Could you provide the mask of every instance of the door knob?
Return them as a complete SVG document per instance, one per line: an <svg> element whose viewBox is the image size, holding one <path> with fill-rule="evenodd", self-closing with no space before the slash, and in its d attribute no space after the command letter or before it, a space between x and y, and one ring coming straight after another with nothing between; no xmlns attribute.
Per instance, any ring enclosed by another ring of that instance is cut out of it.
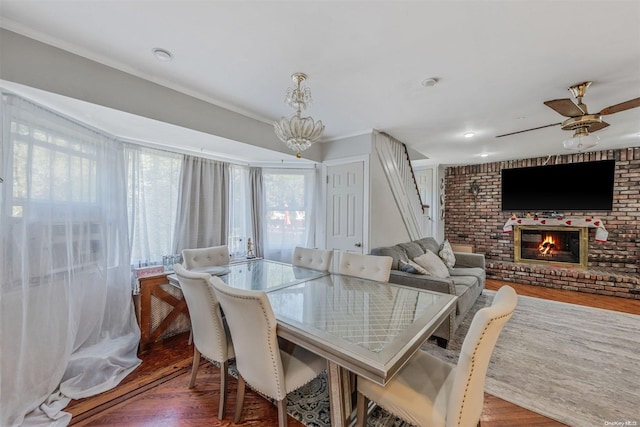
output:
<svg viewBox="0 0 640 427"><path fill-rule="evenodd" d="M359 242L358 242L356 243L355 244L356 247L360 247L363 245Z"/></svg>

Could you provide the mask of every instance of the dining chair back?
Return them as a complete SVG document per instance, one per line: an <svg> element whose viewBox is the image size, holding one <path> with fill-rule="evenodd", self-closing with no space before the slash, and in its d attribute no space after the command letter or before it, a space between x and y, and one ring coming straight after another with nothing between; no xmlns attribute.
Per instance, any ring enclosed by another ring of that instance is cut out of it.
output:
<svg viewBox="0 0 640 427"><path fill-rule="evenodd" d="M227 265L230 261L228 246L224 245L216 246L204 248L188 249L182 249L183 263L187 270L213 266Z"/></svg>
<svg viewBox="0 0 640 427"><path fill-rule="evenodd" d="M333 250L322 250L310 248L295 247L292 262L294 266L302 267L327 272L329 271L333 254Z"/></svg>
<svg viewBox="0 0 640 427"><path fill-rule="evenodd" d="M340 257L339 268L339 273L351 276L383 282L388 282L390 274L393 258L389 256L366 255L348 252L342 252Z"/></svg>
<svg viewBox="0 0 640 427"><path fill-rule="evenodd" d="M457 365L452 365L420 349L392 380L383 387L362 377L358 378L357 417L357 425L361 427L366 425L368 400L372 400L388 411L416 426L459 427L470 427L478 425L484 401L484 385L490 359L501 331L514 312L517 302L516 292L510 286L502 286L495 296L492 305L478 311L474 317L462 345Z"/></svg>
<svg viewBox="0 0 640 427"><path fill-rule="evenodd" d="M220 364L220 397L218 419L224 418L225 404L227 391L228 363L235 355L231 338L223 320L219 303L209 283L210 274L187 271L180 263L173 266L186 302L190 317L194 347L194 354L189 388L194 388L201 355L206 359Z"/></svg>
<svg viewBox="0 0 640 427"><path fill-rule="evenodd" d="M211 276L210 282L225 314L234 344L236 355L236 365L239 373L235 415L234 422L239 422L243 405L245 381L252 388L262 394L276 400L278 408L279 426L287 426L286 404L286 395L317 377L326 367L326 360L300 347L295 347L290 354L280 350L276 333L277 321L265 292L239 289L228 286L219 277Z"/></svg>

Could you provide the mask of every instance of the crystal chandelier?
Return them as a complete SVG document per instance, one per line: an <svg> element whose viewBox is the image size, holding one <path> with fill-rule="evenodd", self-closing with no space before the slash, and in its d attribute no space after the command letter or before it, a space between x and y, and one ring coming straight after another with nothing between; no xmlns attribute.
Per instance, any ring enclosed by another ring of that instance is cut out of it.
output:
<svg viewBox="0 0 640 427"><path fill-rule="evenodd" d="M274 129L277 136L282 141L291 149L297 152L296 157L301 158L301 152L308 148L319 139L325 127L319 119L316 123L312 117L301 117L301 112L307 108L312 102L310 88L301 86L301 83L308 77L303 73L294 73L291 77L296 86L287 90L286 94L285 103L296 110L295 114L289 118L283 117L274 123Z"/></svg>
<svg viewBox="0 0 640 427"><path fill-rule="evenodd" d="M599 140L597 136L589 133L586 127L576 128L574 135L573 136L563 141L563 145L565 149L574 150L581 152L588 149L593 147L598 144Z"/></svg>

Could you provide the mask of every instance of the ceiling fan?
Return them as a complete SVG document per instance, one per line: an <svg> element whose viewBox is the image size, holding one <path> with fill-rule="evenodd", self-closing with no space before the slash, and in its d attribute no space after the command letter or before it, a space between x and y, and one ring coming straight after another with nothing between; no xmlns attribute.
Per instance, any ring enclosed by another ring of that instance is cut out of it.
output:
<svg viewBox="0 0 640 427"><path fill-rule="evenodd" d="M555 123L524 130L508 133L496 136L498 138L554 126L561 125L562 130L567 130L574 131L573 138L586 137L591 133L602 129L610 125L602 120L602 116L612 114L630 109L635 108L640 106L640 97L607 107L597 113L593 114L588 112L586 104L583 103L583 98L587 89L593 82L588 81L573 85L568 89L577 101L577 104L568 98L545 101L544 104L563 116L568 118L562 122Z"/></svg>

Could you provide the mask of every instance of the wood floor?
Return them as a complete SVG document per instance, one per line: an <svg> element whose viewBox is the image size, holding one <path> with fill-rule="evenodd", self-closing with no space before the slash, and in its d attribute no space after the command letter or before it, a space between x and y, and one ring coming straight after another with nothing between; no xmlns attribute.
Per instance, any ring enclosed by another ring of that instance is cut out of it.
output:
<svg viewBox="0 0 640 427"><path fill-rule="evenodd" d="M188 389L193 347L188 344L188 334L182 334L159 343L154 343L151 349L141 356L142 364L119 385L111 391L85 399L74 401L65 409L73 415L71 426L102 426L109 427L134 426L163 427L236 426L232 421L235 402L236 380L230 378L226 417L221 421L217 419L219 397L218 388L219 370L206 361L201 363L195 388ZM481 422L484 427L551 427L564 425L486 393ZM528 285L508 284L515 288L518 294L631 313L640 315L640 300L633 300L563 291ZM276 407L263 398L247 388L241 425L249 427L269 427L278 425ZM487 289L498 290L505 282L487 280ZM289 426L302 427L301 423L289 417Z"/></svg>

